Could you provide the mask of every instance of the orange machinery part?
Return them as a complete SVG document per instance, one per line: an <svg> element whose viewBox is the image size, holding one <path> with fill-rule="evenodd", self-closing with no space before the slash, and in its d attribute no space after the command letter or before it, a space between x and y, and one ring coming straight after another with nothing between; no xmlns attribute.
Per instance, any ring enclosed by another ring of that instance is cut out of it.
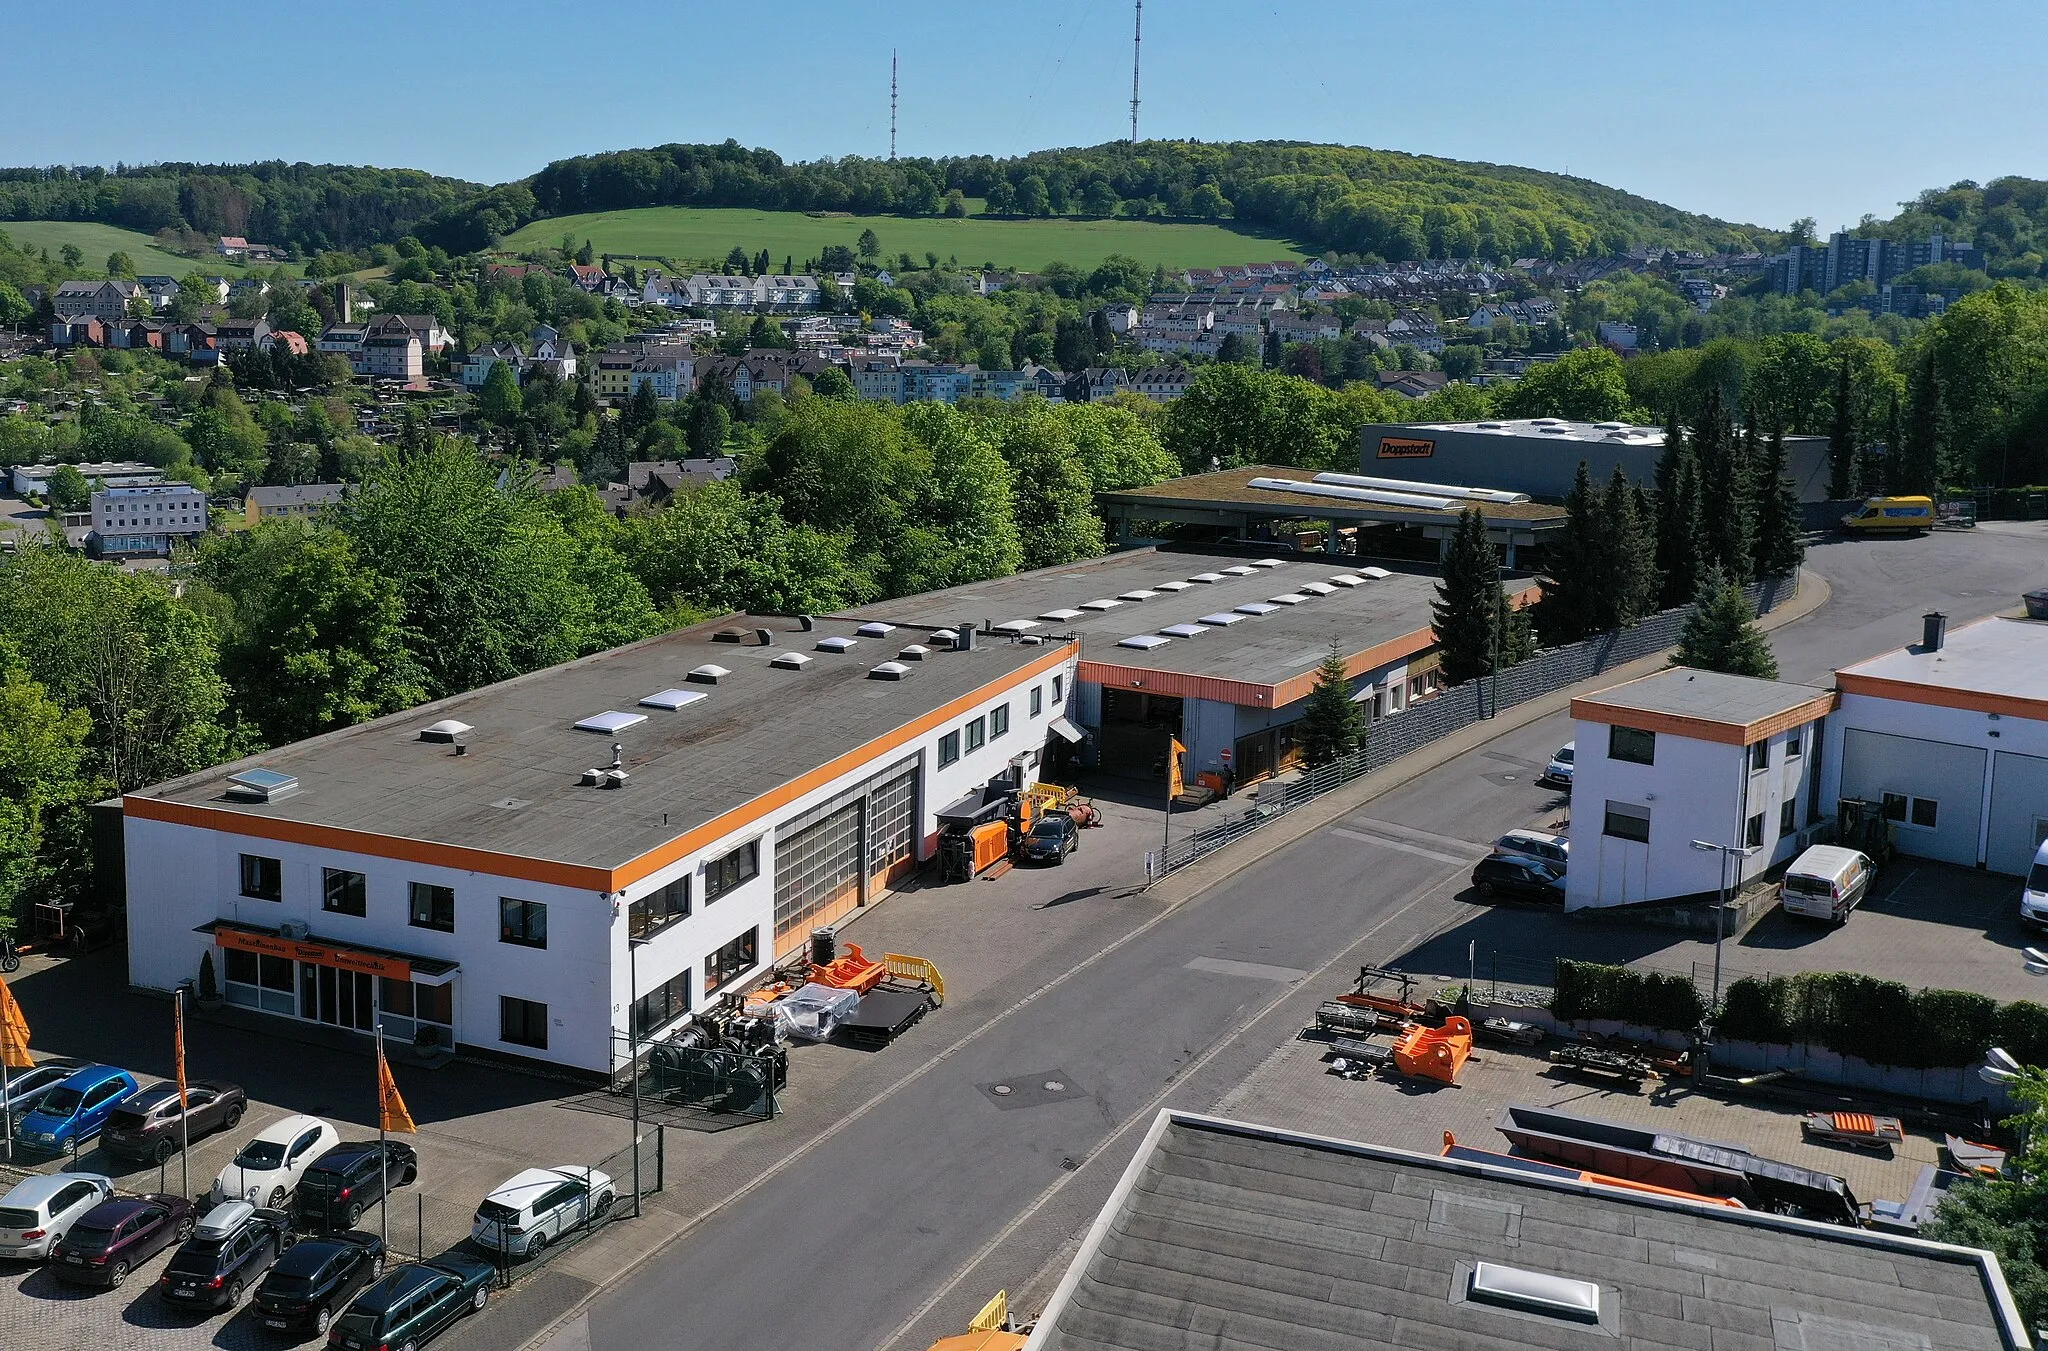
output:
<svg viewBox="0 0 2048 1351"><path fill-rule="evenodd" d="M1413 1027L1402 1034L1393 1045L1395 1067L1402 1075L1433 1079L1452 1085L1471 1052L1473 1036L1470 1022L1462 1016L1452 1016L1439 1028Z"/></svg>
<svg viewBox="0 0 2048 1351"><path fill-rule="evenodd" d="M811 982L866 994L887 977L888 972L885 963L866 958L862 949L858 944L849 943L838 957L828 965L812 964L809 969Z"/></svg>
<svg viewBox="0 0 2048 1351"><path fill-rule="evenodd" d="M972 833L974 845L974 869L977 874L1008 856L1010 851L1010 828L1007 822L993 821L974 827Z"/></svg>
<svg viewBox="0 0 2048 1351"><path fill-rule="evenodd" d="M1708 1195L1664 1187L1614 1176L1580 1170L1578 1177L1582 1182L1635 1192L1741 1210L1748 1208L1734 1198ZM1455 1135L1445 1130L1443 1153L1447 1155L1456 1145ZM1519 1161L1513 1155L1497 1155L1508 1167ZM1468 1148L1468 1153L1479 1154L1490 1152Z"/></svg>

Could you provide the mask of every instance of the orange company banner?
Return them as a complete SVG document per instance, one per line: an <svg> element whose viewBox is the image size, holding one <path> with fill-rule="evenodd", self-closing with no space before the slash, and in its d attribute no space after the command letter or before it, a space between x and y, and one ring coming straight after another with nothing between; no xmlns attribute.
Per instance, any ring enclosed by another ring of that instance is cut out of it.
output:
<svg viewBox="0 0 2048 1351"><path fill-rule="evenodd" d="M1433 455L1434 439L1405 438L1386 436L1381 439L1377 452L1377 458L1428 458Z"/></svg>
<svg viewBox="0 0 2048 1351"><path fill-rule="evenodd" d="M308 943L221 927L215 933L216 944L222 948L246 951L400 980L410 980L411 965L405 959L318 944Z"/></svg>

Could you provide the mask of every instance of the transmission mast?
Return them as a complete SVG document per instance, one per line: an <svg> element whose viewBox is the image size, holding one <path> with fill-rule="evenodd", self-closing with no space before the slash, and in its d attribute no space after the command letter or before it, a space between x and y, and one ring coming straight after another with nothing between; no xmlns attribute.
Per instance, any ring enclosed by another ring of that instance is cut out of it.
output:
<svg viewBox="0 0 2048 1351"><path fill-rule="evenodd" d="M897 51L892 48L891 91L890 128L890 146L889 158L892 163L897 160L897 106L898 102Z"/></svg>
<svg viewBox="0 0 2048 1351"><path fill-rule="evenodd" d="M1131 107L1131 143L1136 145L1138 137L1140 52L1142 35L1142 0L1136 0L1134 18L1133 77Z"/></svg>

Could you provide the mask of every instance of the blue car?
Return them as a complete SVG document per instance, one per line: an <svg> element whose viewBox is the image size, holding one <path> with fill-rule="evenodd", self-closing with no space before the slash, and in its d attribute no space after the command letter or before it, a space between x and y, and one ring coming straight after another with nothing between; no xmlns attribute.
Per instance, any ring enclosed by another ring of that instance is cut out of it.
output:
<svg viewBox="0 0 2048 1351"><path fill-rule="evenodd" d="M75 1073L42 1096L33 1109L18 1119L15 1142L28 1150L52 1154L61 1153L98 1135L115 1109L140 1090L137 1080L128 1071L108 1066L91 1066Z"/></svg>

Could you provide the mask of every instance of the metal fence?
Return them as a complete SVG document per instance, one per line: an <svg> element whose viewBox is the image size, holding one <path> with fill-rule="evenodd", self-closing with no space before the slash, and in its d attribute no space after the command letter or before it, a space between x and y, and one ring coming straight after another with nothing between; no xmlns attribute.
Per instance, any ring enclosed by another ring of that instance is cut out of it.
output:
<svg viewBox="0 0 2048 1351"><path fill-rule="evenodd" d="M1285 783L1280 792L1262 792L1253 809L1222 824L1198 831L1171 842L1153 864L1154 879L1182 868L1336 788L1503 710L1676 645L1693 608L1686 606L1658 613L1632 626L1543 651L1525 663L1450 688L1429 701L1374 724L1361 750ZM1750 585L1745 591L1759 614L1768 613L1798 590L1796 573Z"/></svg>
<svg viewBox="0 0 2048 1351"><path fill-rule="evenodd" d="M769 1120L778 1114L778 1096L787 1076L787 1054L773 1045L749 1049L730 1043L699 1045L684 1036L637 1046L639 1109L643 1119L699 1130L755 1120ZM588 1101L583 1105L618 1115L628 1110L635 1090L635 1049L626 1036L614 1034L613 1069L607 1091L610 1102Z"/></svg>

